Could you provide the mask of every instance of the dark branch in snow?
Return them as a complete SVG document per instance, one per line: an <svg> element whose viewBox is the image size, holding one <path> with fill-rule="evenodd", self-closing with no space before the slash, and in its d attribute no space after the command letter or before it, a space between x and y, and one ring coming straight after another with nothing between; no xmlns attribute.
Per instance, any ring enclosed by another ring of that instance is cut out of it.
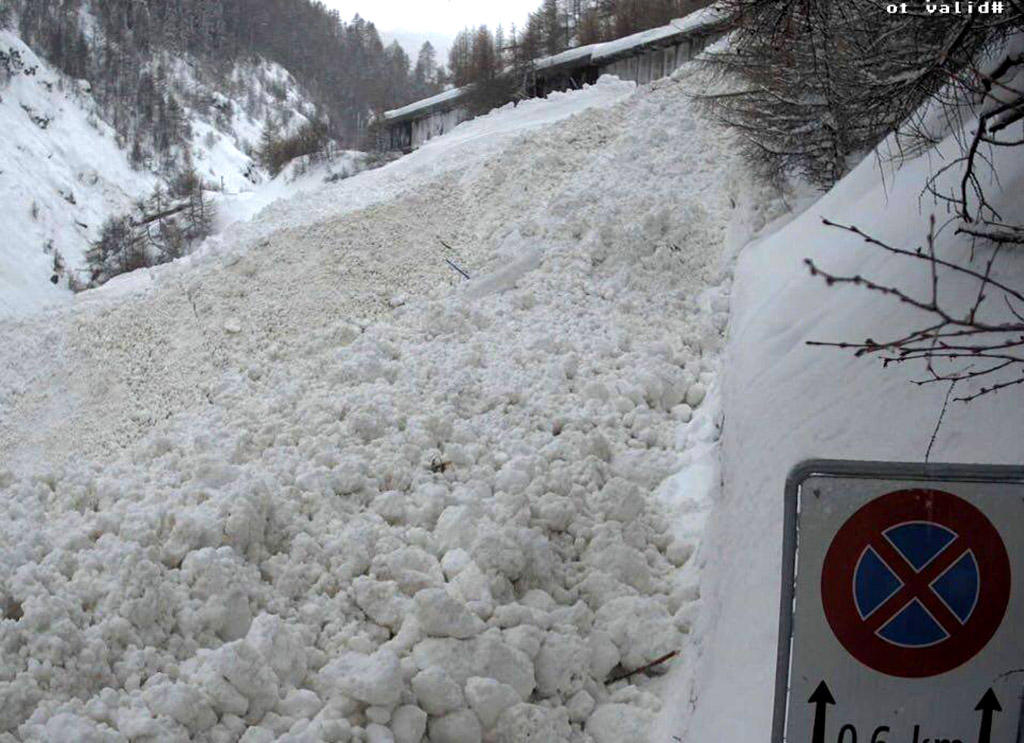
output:
<svg viewBox="0 0 1024 743"><path fill-rule="evenodd" d="M1024 302L1024 293L993 277L993 268L1001 246L996 244L982 270L937 257L935 249L935 221L933 216L925 247L912 250L896 247L865 233L855 226L822 221L828 226L856 235L869 244L897 256L927 263L929 270L929 288L927 297L916 297L902 287L873 280L860 275L844 276L825 271L808 258L806 262L812 275L823 278L828 286L851 285L892 298L918 309L931 318L922 327L890 340L879 341L869 338L861 342L832 342L810 341L809 345L853 350L856 356L877 354L885 367L913 362L924 362L928 376L913 382L919 385L948 381L951 395L954 384L986 380L969 393L954 399L965 402L1024 382L1024 315L1016 307ZM940 284L952 278L974 284L973 299L967 307L951 304L956 299L940 300ZM986 301L1000 295L1004 306L990 308ZM1007 373L1020 372L1017 378L1007 378Z"/></svg>

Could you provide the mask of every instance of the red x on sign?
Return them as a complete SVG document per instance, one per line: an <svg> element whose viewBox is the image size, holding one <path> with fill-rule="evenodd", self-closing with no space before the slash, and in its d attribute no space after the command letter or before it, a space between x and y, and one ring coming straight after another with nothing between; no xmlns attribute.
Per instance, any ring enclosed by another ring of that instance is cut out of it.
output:
<svg viewBox="0 0 1024 743"><path fill-rule="evenodd" d="M939 490L901 490L885 494L865 504L838 529L825 557L821 578L822 603L828 623L843 647L862 663L885 674L902 677L925 677L943 673L964 664L986 645L1000 625L1009 600L1010 566L1006 550L998 531L979 509L959 497Z"/></svg>

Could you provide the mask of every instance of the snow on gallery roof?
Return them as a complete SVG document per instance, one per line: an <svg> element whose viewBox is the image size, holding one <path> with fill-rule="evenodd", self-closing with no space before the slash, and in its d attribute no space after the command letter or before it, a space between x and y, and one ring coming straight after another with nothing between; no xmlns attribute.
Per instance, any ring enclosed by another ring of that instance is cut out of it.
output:
<svg viewBox="0 0 1024 743"><path fill-rule="evenodd" d="M631 53L636 49L663 44L671 40L691 35L701 30L715 25L723 19L723 13L713 5L678 19L672 20L669 24L637 33L598 45L591 57L595 62Z"/></svg>
<svg viewBox="0 0 1024 743"><path fill-rule="evenodd" d="M402 107L384 112L384 118L387 120L392 120L404 117L412 114L421 113L426 110L457 99L468 92L468 85L460 88L453 88L428 98L414 102Z"/></svg>
<svg viewBox="0 0 1024 743"><path fill-rule="evenodd" d="M661 46L714 26L724 19L722 12L713 5L678 19L673 20L669 24L604 43L597 43L570 49L534 61L534 69L538 71L549 71L560 67L601 62L628 55L641 48ZM468 92L469 86L453 88L436 95L383 113L384 120L393 122L426 114L458 99Z"/></svg>
<svg viewBox="0 0 1024 743"><path fill-rule="evenodd" d="M541 58L534 62L534 68L538 70L544 70L579 61L584 59L589 60L594 52L604 44L596 43L566 50L557 54Z"/></svg>

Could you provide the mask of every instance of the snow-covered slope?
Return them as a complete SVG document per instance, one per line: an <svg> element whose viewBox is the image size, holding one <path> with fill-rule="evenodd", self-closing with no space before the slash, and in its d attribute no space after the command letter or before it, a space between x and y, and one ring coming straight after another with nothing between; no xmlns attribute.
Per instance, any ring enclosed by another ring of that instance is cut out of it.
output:
<svg viewBox="0 0 1024 743"><path fill-rule="evenodd" d="M320 740L469 740L604 741L640 740L662 704L656 673L609 680L681 649L699 604L691 560L715 472L717 361L728 305L730 224L746 200L746 177L722 134L697 118L674 80L645 89L607 79L592 88L484 116L391 165L276 204L196 258L152 270L146 292L125 296L114 286L86 294L75 308L0 327L0 644L24 651L0 655L0 728L19 739Z"/></svg>
<svg viewBox="0 0 1024 743"><path fill-rule="evenodd" d="M930 278L926 263L888 255L852 235L822 225L821 218L852 225L892 245L912 248L925 242L930 214L945 212L920 195L935 163L952 161L957 144L949 139L938 149L894 171L871 156L797 220L745 249L738 264L725 368L724 492L716 503L701 560L707 567L702 592L705 604L694 649L696 682L690 688L681 676L679 694L693 705L679 709L662 731L681 735L690 743L763 741L771 724L781 560L784 482L789 468L807 458L923 461L949 385L917 387L909 381L927 376L923 367L892 366L884 370L877 360L805 345L805 341L859 341L865 338L898 337L921 318L905 305L856 288L832 288L809 276L804 258L838 275L861 275L927 297ZM1024 408L1018 387L965 404L951 402L931 452L931 462L1018 464L1024 460ZM993 205L1010 223L1024 221L1024 163L1019 152L1005 148L992 154L1001 185L989 187ZM971 247L948 228L939 234L936 247L941 257L965 263ZM1024 256L1005 252L997 265L998 277L1019 288L1024 278ZM969 307L977 287L945 280L941 288L944 301ZM959 173L951 170L939 190L955 187ZM960 384L956 396L969 393L969 385Z"/></svg>
<svg viewBox="0 0 1024 743"><path fill-rule="evenodd" d="M226 228L196 255L117 279L66 307L0 324L0 649L0 709L0 732L18 740L420 741L425 731L433 741L761 741L769 730L784 475L805 456L920 459L946 392L911 387L906 373L804 345L805 339L857 339L910 321L904 310L853 290L828 289L801 262L810 255L826 268L913 284L923 277L819 223L820 216L855 224L892 242L917 245L928 226L919 197L930 161L923 157L882 178L872 157L802 216L783 226L783 202L746 172L727 136L696 115L682 91L688 68L643 89L615 80L477 117L395 163L326 185L317 170L247 198L223 198ZM1004 395L949 410L932 459L1019 462L1024 407ZM1024 191L1024 167L1009 158L999 164L1004 194ZM962 257L966 248L946 232L939 249ZM1022 207L1005 194L996 204L1010 217ZM755 232L763 236L741 252L733 292L732 261ZM676 652L647 672L612 680Z"/></svg>
<svg viewBox="0 0 1024 743"><path fill-rule="evenodd" d="M7 85L0 87L0 225L0 317L31 312L49 304L70 302L69 278L86 281L84 254L107 218L132 212L135 203L149 196L158 182L165 186L175 173L147 171L154 163L130 164L127 146L105 121L85 82L70 80L53 69L9 30L0 30L0 51L18 53L21 63ZM169 88L180 99L192 133L188 150L197 173L223 200L242 201L268 179L252 157L267 126L281 137L307 123L314 110L288 72L278 65L262 61L239 63L229 76L228 85L220 85L191 58L157 54L151 64L165 67ZM54 271L57 254L66 271ZM225 225L236 219L229 207Z"/></svg>
<svg viewBox="0 0 1024 743"><path fill-rule="evenodd" d="M191 152L197 173L214 188L222 188L228 195L248 192L268 178L253 158L265 130L269 128L276 137L286 137L314 118L315 108L290 73L278 64L260 59L236 64L229 77L230 85L224 86L203 72L201 64L191 59L157 55L152 64L165 64L170 70L170 84L185 102L185 114L192 128Z"/></svg>
<svg viewBox="0 0 1024 743"><path fill-rule="evenodd" d="M9 31L0 30L0 49L17 51L24 65L5 86L0 86L0 309L0 317L51 303L71 301L66 281L53 285L55 255L60 254L68 268L80 267L89 241L95 239L106 216L130 211L133 201L152 190L156 177L132 170L110 127L100 120L88 90L56 73Z"/></svg>

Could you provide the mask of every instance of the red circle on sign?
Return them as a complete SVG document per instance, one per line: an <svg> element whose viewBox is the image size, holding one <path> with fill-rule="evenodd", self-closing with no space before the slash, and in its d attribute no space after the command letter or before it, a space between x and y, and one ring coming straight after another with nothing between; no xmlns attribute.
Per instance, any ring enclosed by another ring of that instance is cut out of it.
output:
<svg viewBox="0 0 1024 743"><path fill-rule="evenodd" d="M890 676L912 678L934 676L951 670L970 660L989 642L1001 623L1008 605L1011 580L1009 559L1001 537L989 519L977 507L945 491L913 489L890 492L865 504L845 522L836 534L826 554L821 577L821 595L825 615L834 634L847 651L866 666ZM898 579L899 587L863 617L856 598L855 574L861 561L870 549ZM951 535L950 541L923 565L915 566L885 534L897 526L928 524ZM879 634L915 601L945 633L944 638L922 647L905 646ZM976 600L965 619L953 611L933 586L965 556L972 556L977 579Z"/></svg>

